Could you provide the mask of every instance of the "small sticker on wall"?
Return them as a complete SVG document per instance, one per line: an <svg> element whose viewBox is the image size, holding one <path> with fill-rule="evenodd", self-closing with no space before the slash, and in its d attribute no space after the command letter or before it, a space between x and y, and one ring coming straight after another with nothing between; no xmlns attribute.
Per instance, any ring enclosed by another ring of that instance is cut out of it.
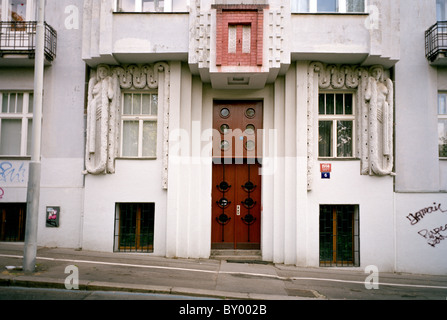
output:
<svg viewBox="0 0 447 320"><path fill-rule="evenodd" d="M330 179L330 173L328 172L322 172L321 174L321 178L324 179Z"/></svg>
<svg viewBox="0 0 447 320"><path fill-rule="evenodd" d="M321 163L320 166L320 172L325 173L330 173L332 168L331 164L329 163Z"/></svg>
<svg viewBox="0 0 447 320"><path fill-rule="evenodd" d="M46 227L59 227L60 207L47 207L46 210Z"/></svg>

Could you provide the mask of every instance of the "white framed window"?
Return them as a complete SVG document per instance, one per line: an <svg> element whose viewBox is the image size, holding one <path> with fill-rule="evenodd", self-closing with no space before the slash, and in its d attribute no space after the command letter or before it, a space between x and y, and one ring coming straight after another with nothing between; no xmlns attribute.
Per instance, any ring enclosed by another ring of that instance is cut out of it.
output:
<svg viewBox="0 0 447 320"><path fill-rule="evenodd" d="M115 12L167 12L171 11L172 3L173 0L115 0Z"/></svg>
<svg viewBox="0 0 447 320"><path fill-rule="evenodd" d="M291 7L293 13L366 13L366 0L291 0Z"/></svg>
<svg viewBox="0 0 447 320"><path fill-rule="evenodd" d="M35 19L36 6L35 5L35 0L0 0L0 17L2 21L34 21Z"/></svg>
<svg viewBox="0 0 447 320"><path fill-rule="evenodd" d="M319 139L318 143L319 149L319 158L354 158L355 142L355 114L354 97L353 93L345 92L323 92L319 94Z"/></svg>
<svg viewBox="0 0 447 320"><path fill-rule="evenodd" d="M157 132L158 110L158 97L157 93L139 92L123 93L123 99L121 121L121 157L126 158L143 158L154 159L157 155Z"/></svg>
<svg viewBox="0 0 447 320"><path fill-rule="evenodd" d="M29 92L0 92L0 99L1 110L0 115L0 156L29 156L31 153L31 138L32 128L33 106L33 93Z"/></svg>
<svg viewBox="0 0 447 320"><path fill-rule="evenodd" d="M439 154L440 159L447 159L447 92L445 93L439 93L438 96L438 136Z"/></svg>

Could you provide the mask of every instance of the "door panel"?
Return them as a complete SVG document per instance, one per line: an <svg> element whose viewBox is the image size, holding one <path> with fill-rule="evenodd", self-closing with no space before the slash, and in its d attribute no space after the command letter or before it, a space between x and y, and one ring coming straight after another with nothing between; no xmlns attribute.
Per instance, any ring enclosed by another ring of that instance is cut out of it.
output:
<svg viewBox="0 0 447 320"><path fill-rule="evenodd" d="M261 202L261 177L259 173L260 164L256 163L247 164L245 160L245 164L213 164L213 192L212 238L212 245L213 249L260 249L260 244Z"/></svg>
<svg viewBox="0 0 447 320"><path fill-rule="evenodd" d="M261 186L260 165L258 161L262 154L262 137L261 132L263 124L262 102L256 101L245 101L231 102L222 101L214 103L213 120L214 135L213 140L213 156L212 225L212 249L260 249L261 201Z"/></svg>
<svg viewBox="0 0 447 320"><path fill-rule="evenodd" d="M263 123L262 118L262 102L239 102L235 103L221 102L216 102L214 106L213 123L214 132L213 141L213 158L246 158L254 159L262 157L262 137L259 130L262 130Z"/></svg>

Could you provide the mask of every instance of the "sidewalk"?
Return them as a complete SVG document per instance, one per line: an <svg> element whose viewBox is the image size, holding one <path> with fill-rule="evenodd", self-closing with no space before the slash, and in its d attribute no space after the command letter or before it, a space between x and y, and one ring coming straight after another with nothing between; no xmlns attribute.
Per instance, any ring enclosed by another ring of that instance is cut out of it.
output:
<svg viewBox="0 0 447 320"><path fill-rule="evenodd" d="M32 274L26 274L19 269L6 269L7 266L22 266L23 244L10 244L0 243L0 286L17 286L55 288L65 289L65 278L75 276L66 267L75 266L79 273L79 290L85 290L138 292L229 299L278 300L319 300L331 298L340 299L370 299L377 292L365 289L365 279L368 275L361 270L348 269L304 268L283 265L265 264L231 263L219 260L179 259L172 259L132 253L103 253L56 248L39 248L37 252L36 271ZM423 287L440 293L440 297L447 297L447 276L438 276L381 274L381 281L397 284L392 288L394 293L399 286L405 289ZM388 293L384 286L381 294Z"/></svg>

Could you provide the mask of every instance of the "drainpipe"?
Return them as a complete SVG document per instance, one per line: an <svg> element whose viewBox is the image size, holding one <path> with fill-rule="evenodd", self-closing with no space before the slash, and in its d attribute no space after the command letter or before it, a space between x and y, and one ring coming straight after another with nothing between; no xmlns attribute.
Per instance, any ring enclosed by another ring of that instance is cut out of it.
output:
<svg viewBox="0 0 447 320"><path fill-rule="evenodd" d="M29 176L27 190L27 211L24 248L23 269L26 272L34 272L37 252L37 235L38 227L39 207L41 168L41 142L42 120L43 92L44 60L44 39L45 35L44 16L44 12L45 0L38 0L37 11L38 16L36 30L35 66L34 75L34 107L32 131L32 136L31 159L29 166Z"/></svg>

